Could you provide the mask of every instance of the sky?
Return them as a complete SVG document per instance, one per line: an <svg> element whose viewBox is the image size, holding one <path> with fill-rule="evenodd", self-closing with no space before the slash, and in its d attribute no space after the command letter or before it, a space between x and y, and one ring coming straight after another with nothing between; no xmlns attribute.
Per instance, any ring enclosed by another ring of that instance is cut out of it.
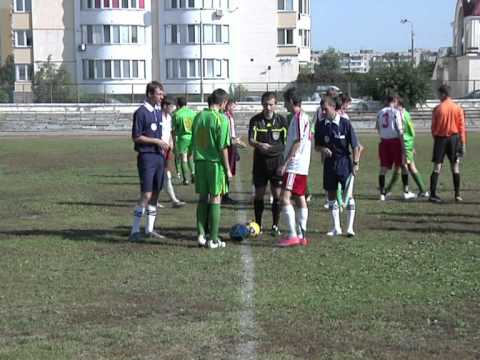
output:
<svg viewBox="0 0 480 360"><path fill-rule="evenodd" d="M441 47L453 45L451 24L454 19L456 0L311 0L312 24L312 49L317 50L326 49L330 46L343 51L364 49L405 51L411 48L409 24L401 25L400 20L405 17L413 22L416 39L415 47L436 50Z"/></svg>

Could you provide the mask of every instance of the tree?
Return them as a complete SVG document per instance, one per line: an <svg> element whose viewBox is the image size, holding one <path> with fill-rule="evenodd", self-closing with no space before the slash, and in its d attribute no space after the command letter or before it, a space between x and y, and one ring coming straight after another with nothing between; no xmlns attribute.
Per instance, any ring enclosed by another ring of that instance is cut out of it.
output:
<svg viewBox="0 0 480 360"><path fill-rule="evenodd" d="M15 70L14 59L12 55L9 55L6 59L5 64L0 67L0 103L8 103L13 101L13 92L15 80Z"/></svg>
<svg viewBox="0 0 480 360"><path fill-rule="evenodd" d="M49 56L46 62L42 64L37 72L35 73L33 90L35 101L43 103L48 102L68 102L75 101L76 97L74 88L69 74L62 64L59 68L51 62L51 56Z"/></svg>
<svg viewBox="0 0 480 360"><path fill-rule="evenodd" d="M403 98L407 107L412 108L420 104L424 103L430 94L430 79L426 74L423 68L413 66L408 62L396 62L373 68L361 85L361 89L362 93L367 94L375 100L382 100L387 96L397 94Z"/></svg>

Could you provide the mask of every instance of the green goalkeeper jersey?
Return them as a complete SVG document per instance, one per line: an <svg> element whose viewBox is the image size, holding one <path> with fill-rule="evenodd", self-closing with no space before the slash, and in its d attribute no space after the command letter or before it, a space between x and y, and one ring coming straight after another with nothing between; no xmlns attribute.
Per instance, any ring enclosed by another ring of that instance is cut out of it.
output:
<svg viewBox="0 0 480 360"><path fill-rule="evenodd" d="M411 117L410 113L404 109L403 114L404 134L404 138L405 148L408 149L412 149L414 148L415 136L415 131Z"/></svg>
<svg viewBox="0 0 480 360"><path fill-rule="evenodd" d="M194 111L186 107L182 107L182 108L176 111L173 115L173 125L175 132L176 136L179 138L187 137L191 137L193 121L196 115Z"/></svg>
<svg viewBox="0 0 480 360"><path fill-rule="evenodd" d="M225 115L214 109L207 109L197 114L193 122L192 135L192 140L194 160L199 161L222 162L222 150L230 146L230 139L229 122Z"/></svg>

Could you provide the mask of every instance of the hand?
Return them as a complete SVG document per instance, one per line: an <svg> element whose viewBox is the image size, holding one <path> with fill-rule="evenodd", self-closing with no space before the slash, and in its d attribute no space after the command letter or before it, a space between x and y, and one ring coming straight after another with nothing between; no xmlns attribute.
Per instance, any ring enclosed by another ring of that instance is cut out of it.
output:
<svg viewBox="0 0 480 360"><path fill-rule="evenodd" d="M233 177L233 175L230 169L227 171L227 176L228 180L231 180Z"/></svg>
<svg viewBox="0 0 480 360"><path fill-rule="evenodd" d="M356 177L359 171L359 165L357 164L358 165L354 165L353 170L353 172L352 170L354 176Z"/></svg>
<svg viewBox="0 0 480 360"><path fill-rule="evenodd" d="M286 165L285 163L284 165L283 165L277 169L277 173L278 175L283 177L286 171L287 166Z"/></svg>
<svg viewBox="0 0 480 360"><path fill-rule="evenodd" d="M164 140L158 139L157 144L164 152L168 152L170 149L170 145L163 141Z"/></svg>
<svg viewBox="0 0 480 360"><path fill-rule="evenodd" d="M324 159L332 157L333 154L331 150L327 148L323 147L325 148L322 148L321 152Z"/></svg>
<svg viewBox="0 0 480 360"><path fill-rule="evenodd" d="M459 149L458 152L458 157L463 158L465 156L466 152L466 146L465 144L461 144Z"/></svg>
<svg viewBox="0 0 480 360"><path fill-rule="evenodd" d="M264 153L268 152L271 148L271 145L267 143L259 143L258 146L259 150Z"/></svg>

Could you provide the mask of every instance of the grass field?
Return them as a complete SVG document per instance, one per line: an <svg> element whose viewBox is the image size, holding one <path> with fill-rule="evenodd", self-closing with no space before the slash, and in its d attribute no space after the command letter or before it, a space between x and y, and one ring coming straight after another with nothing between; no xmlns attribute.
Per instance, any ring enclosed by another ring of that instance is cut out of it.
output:
<svg viewBox="0 0 480 360"><path fill-rule="evenodd" d="M357 239L327 239L323 234L329 229L329 214L322 208L321 171L317 155L312 162L312 187L316 195L310 211L311 246L305 248L279 249L268 235L249 244L228 244L224 251L199 250L194 241L195 197L191 187L176 186L176 191L189 205L182 210L162 209L157 224L170 239L164 243L132 244L126 241L138 190L134 154L128 138L1 138L0 148L0 359L228 359L239 358L274 359L480 359L480 165L475 159L480 150L480 135L472 134L463 171L464 203L459 205L452 202L451 176L447 170L441 176L441 194L448 202L440 206L423 201L408 203L397 200L381 203L377 201L376 137L363 135L362 142L367 148L357 185L358 212ZM243 201L238 207L224 207L222 224L224 236L241 214L254 217L249 204L251 153L244 150L235 197ZM417 148L419 166L426 180L430 173L431 138L422 135ZM254 289L252 303L245 302L245 250L251 249ZM266 211L266 226L270 225L271 215Z"/></svg>

